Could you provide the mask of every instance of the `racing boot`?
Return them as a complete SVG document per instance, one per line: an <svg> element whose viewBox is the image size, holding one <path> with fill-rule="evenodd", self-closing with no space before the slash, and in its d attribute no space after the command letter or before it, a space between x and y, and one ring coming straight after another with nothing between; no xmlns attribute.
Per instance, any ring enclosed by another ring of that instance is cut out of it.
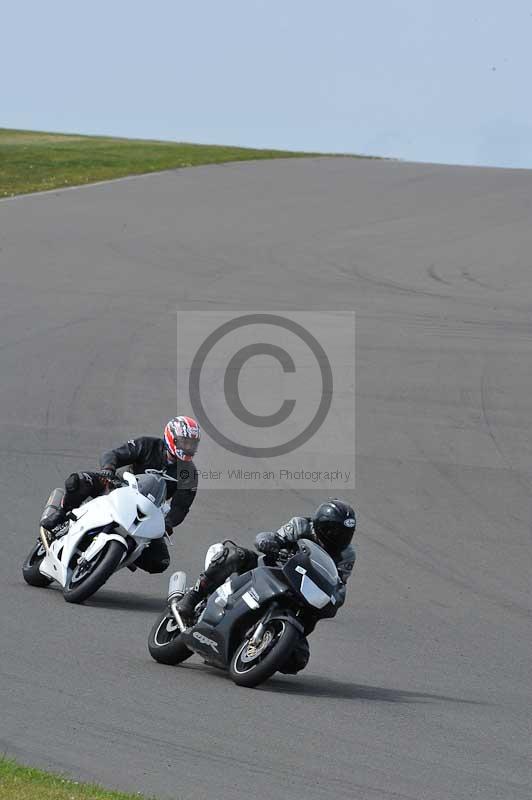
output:
<svg viewBox="0 0 532 800"><path fill-rule="evenodd" d="M219 586L234 572L241 572L246 568L253 568L256 564L256 560L248 566L249 552L233 545L230 549L223 544L212 545L207 554L209 563L204 572L200 574L193 588L188 590L177 604L176 607L182 616L184 621L188 623L192 620L195 607L200 601L204 599Z"/></svg>
<svg viewBox="0 0 532 800"><path fill-rule="evenodd" d="M176 609L181 615L185 624L191 624L195 608L199 602L207 597L209 593L209 583L203 574L198 579L194 587L186 591L183 596L176 605Z"/></svg>
<svg viewBox="0 0 532 800"><path fill-rule="evenodd" d="M46 519L41 522L42 527L44 527L48 532L53 533L57 529L63 528L66 522L66 512L61 507L60 509L56 509L49 513Z"/></svg>

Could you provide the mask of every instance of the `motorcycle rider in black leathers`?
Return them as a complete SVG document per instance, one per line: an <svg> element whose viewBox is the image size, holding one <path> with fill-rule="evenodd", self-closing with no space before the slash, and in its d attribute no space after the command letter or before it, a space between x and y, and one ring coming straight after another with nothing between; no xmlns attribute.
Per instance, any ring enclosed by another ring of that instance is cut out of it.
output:
<svg viewBox="0 0 532 800"><path fill-rule="evenodd" d="M97 472L74 472L65 480L65 493L60 507L43 517L41 524L49 533L51 538L62 533L68 512L80 506L85 500L99 496L116 487L116 469L126 467L135 474L143 473L147 469L164 470L168 475L179 479L178 484L167 480L167 496L171 501L170 508L165 518L166 533L171 535L174 528L184 520L196 495L197 487L197 472L192 459L197 449L200 437L200 430L197 422L189 416L178 416L170 420L164 430L164 438L146 436L133 439L111 450L104 452L100 459L101 470ZM166 543L163 538L153 540L136 561L136 566L150 573L160 573L167 569L171 560Z"/></svg>
<svg viewBox="0 0 532 800"><path fill-rule="evenodd" d="M334 497L319 506L311 517L293 517L275 532L263 532L256 535L255 544L257 550L273 559L283 550L291 550L299 538L310 539L323 547L335 561L343 585L338 592L336 605L330 606L328 613L320 612L315 614L309 610L304 622L306 635L312 632L318 619L328 616L334 616L345 600L347 583L355 563L356 553L351 543L356 527L356 518L354 510L348 503ZM213 546L214 555L205 571L201 573L194 587L186 592L176 606L185 621L190 621L197 604L209 595L235 573L242 574L257 567L258 553L227 540L222 544ZM310 655L308 643L306 636L298 644L280 672L295 674L307 665Z"/></svg>

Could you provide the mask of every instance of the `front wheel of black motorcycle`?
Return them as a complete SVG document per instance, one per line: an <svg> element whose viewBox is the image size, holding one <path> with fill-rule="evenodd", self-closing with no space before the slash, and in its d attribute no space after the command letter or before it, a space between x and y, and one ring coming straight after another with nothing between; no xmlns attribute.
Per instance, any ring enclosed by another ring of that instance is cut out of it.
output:
<svg viewBox="0 0 532 800"><path fill-rule="evenodd" d="M251 688L259 685L273 675L284 664L294 648L300 635L296 628L286 620L272 619L266 626L263 636L258 643L253 644L250 638L241 643L237 649L231 661L229 672L233 681L238 685Z"/></svg>
<svg viewBox="0 0 532 800"><path fill-rule="evenodd" d="M168 665L176 665L188 659L194 653L185 646L180 637L180 630L174 618L168 608L157 619L150 632L148 640L148 647L150 654L154 660L160 663Z"/></svg>

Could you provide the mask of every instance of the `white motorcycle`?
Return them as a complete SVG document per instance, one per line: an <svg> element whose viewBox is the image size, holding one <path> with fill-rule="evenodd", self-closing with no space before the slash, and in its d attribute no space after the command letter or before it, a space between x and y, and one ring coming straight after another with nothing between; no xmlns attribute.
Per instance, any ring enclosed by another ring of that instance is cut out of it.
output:
<svg viewBox="0 0 532 800"><path fill-rule="evenodd" d="M165 514L170 507L166 499L166 481L178 481L162 471L148 469L145 474L136 476L126 471L119 481L120 485L107 494L90 500L70 512L66 532L50 542L46 531L41 526L39 538L23 565L23 578L31 586L46 587L55 580L62 586L65 600L72 603L80 603L92 596L114 572L125 567L132 567L143 551L153 540L165 538Z"/></svg>

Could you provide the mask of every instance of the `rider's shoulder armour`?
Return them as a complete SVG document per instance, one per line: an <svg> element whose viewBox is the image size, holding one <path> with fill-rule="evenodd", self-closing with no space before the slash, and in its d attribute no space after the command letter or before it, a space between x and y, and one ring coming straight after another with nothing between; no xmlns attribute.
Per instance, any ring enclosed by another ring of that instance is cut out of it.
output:
<svg viewBox="0 0 532 800"><path fill-rule="evenodd" d="M302 538L312 538L312 530L310 518L297 516L291 518L288 522L284 523L277 531L278 536L288 542L294 542Z"/></svg>

